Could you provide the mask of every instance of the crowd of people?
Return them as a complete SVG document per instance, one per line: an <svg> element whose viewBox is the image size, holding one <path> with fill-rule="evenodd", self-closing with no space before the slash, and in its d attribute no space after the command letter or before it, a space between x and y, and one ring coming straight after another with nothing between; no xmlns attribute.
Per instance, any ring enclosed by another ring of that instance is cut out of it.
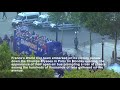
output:
<svg viewBox="0 0 120 90"><path fill-rule="evenodd" d="M41 36L38 34L34 32L36 31L30 32L28 26L24 25L20 24L22 25L20 25L15 28L16 32L16 38L21 38L22 39L35 45L39 45L38 46L43 48L44 51L46 51L46 47L47 49L46 44L50 42L54 42L54 41L49 39L45 36ZM18 40L20 39L16 39Z"/></svg>
<svg viewBox="0 0 120 90"><path fill-rule="evenodd" d="M29 41L36 44L37 42L41 45L42 45L46 43L54 41L50 39L49 39L45 36L41 36L38 34L34 32L36 31L31 32L33 33L30 32L28 27L23 25L21 26L17 26L16 31L17 38L18 37L23 38L27 41Z"/></svg>

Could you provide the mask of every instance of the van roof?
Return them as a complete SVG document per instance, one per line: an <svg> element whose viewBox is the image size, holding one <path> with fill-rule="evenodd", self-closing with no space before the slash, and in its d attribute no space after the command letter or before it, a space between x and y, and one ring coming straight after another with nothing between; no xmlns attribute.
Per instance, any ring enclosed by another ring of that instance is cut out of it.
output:
<svg viewBox="0 0 120 90"><path fill-rule="evenodd" d="M27 16L34 15L39 15L39 12L22 12L17 15L23 16Z"/></svg>
<svg viewBox="0 0 120 90"><path fill-rule="evenodd" d="M39 17L44 18L48 18L50 16L47 14L42 14L44 15L40 15Z"/></svg>

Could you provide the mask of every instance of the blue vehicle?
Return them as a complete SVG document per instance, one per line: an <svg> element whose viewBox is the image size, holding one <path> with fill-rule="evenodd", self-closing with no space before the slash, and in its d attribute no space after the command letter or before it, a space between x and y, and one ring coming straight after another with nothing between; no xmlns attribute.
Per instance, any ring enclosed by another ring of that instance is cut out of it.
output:
<svg viewBox="0 0 120 90"><path fill-rule="evenodd" d="M14 33L14 51L16 51L16 50L20 53L31 55L33 51L36 57L37 56L42 56L47 54L47 56L55 56L60 55L60 54L62 51L62 46L61 42L52 41L47 38L44 36L40 36L36 34L36 35L29 34L31 33L27 30L28 31L24 30L15 30Z"/></svg>

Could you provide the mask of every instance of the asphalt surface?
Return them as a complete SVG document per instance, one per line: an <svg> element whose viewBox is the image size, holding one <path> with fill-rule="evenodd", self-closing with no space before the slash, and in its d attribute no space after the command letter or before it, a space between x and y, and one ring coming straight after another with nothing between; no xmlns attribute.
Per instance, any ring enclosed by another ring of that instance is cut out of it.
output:
<svg viewBox="0 0 120 90"><path fill-rule="evenodd" d="M4 37L5 33L6 34L10 36L12 33L13 35L13 30L11 24L12 19L16 16L16 12L6 12L7 19L2 19L2 12L0 12L0 36L3 37Z"/></svg>

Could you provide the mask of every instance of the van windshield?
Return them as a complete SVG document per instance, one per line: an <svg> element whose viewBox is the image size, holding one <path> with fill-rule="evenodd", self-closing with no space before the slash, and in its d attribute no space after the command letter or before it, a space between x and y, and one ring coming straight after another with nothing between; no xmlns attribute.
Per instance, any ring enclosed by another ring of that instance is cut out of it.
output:
<svg viewBox="0 0 120 90"><path fill-rule="evenodd" d="M24 17L19 15L17 15L15 19L18 20L23 20Z"/></svg>
<svg viewBox="0 0 120 90"><path fill-rule="evenodd" d="M47 18L43 18L39 17L38 20L38 21L43 22L47 21Z"/></svg>

